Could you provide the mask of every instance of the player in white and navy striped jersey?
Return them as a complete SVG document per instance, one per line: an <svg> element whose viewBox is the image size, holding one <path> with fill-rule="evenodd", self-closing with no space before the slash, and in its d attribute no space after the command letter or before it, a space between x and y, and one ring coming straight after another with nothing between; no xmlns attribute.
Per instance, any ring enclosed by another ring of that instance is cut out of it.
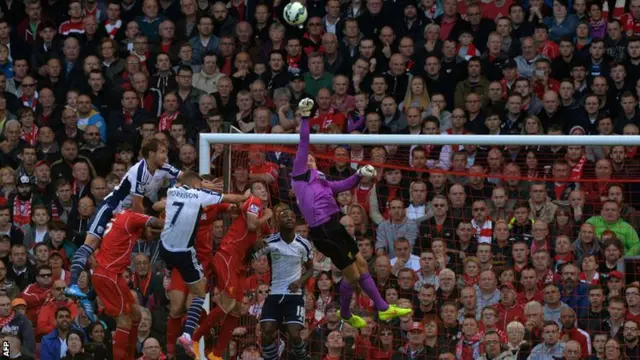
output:
<svg viewBox="0 0 640 360"><path fill-rule="evenodd" d="M191 336L198 324L206 293L204 273L202 266L196 257L195 242L199 223L204 207L218 204L222 202L231 203L240 203L247 199L249 195L222 194L201 188L202 180L198 174L187 170L179 179L180 185L168 189L165 211L166 215L164 228L161 234L160 254L164 259L169 270L179 271L193 298L187 312L183 335L177 341L190 353L192 345Z"/></svg>
<svg viewBox="0 0 640 360"><path fill-rule="evenodd" d="M280 232L268 238L264 247L253 256L260 256L268 253L271 265L271 290L263 306L260 322L261 330L261 343L264 360L278 360L278 348L276 344L276 335L280 325L285 325L292 351L297 360L307 360L306 345L299 333L304 328L305 312L303 290L304 286L313 273L313 254L311 244L304 238L295 233L296 218L294 212L288 208L277 214Z"/></svg>
<svg viewBox="0 0 640 360"><path fill-rule="evenodd" d="M102 236L114 213L122 208L130 208L135 212L144 213L143 199L146 197L153 201L157 201L157 194L167 179L176 181L181 175L181 171L168 164L168 149L155 139L151 139L144 142L141 149L143 159L132 166L121 180L120 184L103 200L90 222L84 244L76 252L72 258L70 284L65 293L69 296L73 296L85 300L86 296L77 286L78 277L85 267L88 259L98 247ZM88 316L92 319L93 315L91 309L83 307Z"/></svg>

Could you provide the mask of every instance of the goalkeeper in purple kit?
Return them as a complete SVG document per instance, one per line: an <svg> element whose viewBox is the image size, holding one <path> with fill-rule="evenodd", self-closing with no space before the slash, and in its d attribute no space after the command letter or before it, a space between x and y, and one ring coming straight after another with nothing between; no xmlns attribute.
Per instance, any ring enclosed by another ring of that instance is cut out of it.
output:
<svg viewBox="0 0 640 360"><path fill-rule="evenodd" d="M359 252L355 239L349 234L340 222L340 210L335 198L338 193L349 190L357 186L361 177L374 177L376 173L374 166L368 165L358 169L357 173L342 181L328 181L322 173L317 170L315 159L309 152L310 130L308 117L314 105L313 100L307 98L300 101L299 106L302 117L300 128L300 139L292 173L292 187L296 197L300 211L310 228L309 236L318 251L330 258L333 263L342 273L344 278L340 286L340 315L344 321L356 328L366 327L366 322L359 316L351 314L350 303L357 283L370 298L379 312L379 319L385 320L410 314L411 309L403 309L386 303L382 298L368 270L366 261Z"/></svg>

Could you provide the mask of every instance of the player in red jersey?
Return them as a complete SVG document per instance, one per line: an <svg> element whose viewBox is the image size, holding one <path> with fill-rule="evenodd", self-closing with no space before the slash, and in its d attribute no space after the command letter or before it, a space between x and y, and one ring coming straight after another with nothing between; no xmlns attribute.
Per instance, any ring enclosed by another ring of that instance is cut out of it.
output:
<svg viewBox="0 0 640 360"><path fill-rule="evenodd" d="M167 323L167 355L175 355L176 342L182 328L182 322L187 306L191 303L192 295L189 294L188 286L184 281L179 271L171 271L168 292L170 303L170 311ZM197 258L204 270L204 274L207 279L211 277L213 270L213 225L218 217L218 213L228 211L236 206L225 202L220 204L213 205L203 209L196 236L195 247ZM157 207L155 210L164 209L164 201L163 204Z"/></svg>
<svg viewBox="0 0 640 360"><path fill-rule="evenodd" d="M234 221L222 240L220 248L213 258L214 275L216 280L216 285L220 291L220 300L217 307L212 310L205 320L193 335L194 347L194 352L199 358L199 347L198 340L215 325L224 319L218 340L213 352L214 359L220 359L232 336L233 331L237 325L240 313L244 291L242 287L243 279L241 272L244 268L243 263L248 252L262 235L267 235L270 231L267 224L272 216L272 210L264 207L269 197L269 193L265 184L261 182L253 182L250 187L250 197L242 204L239 215Z"/></svg>
<svg viewBox="0 0 640 360"><path fill-rule="evenodd" d="M104 313L116 319L117 327L113 341L113 355L115 359L133 359L135 355L135 347L138 339L137 332L138 326L141 316L140 309L128 286L122 274L129 267L132 251L139 238L150 238L145 230L147 226L156 229L162 229L165 221L129 210L124 210L115 214L111 221L107 224L100 248L95 257L97 265L92 278L94 289L104 305Z"/></svg>

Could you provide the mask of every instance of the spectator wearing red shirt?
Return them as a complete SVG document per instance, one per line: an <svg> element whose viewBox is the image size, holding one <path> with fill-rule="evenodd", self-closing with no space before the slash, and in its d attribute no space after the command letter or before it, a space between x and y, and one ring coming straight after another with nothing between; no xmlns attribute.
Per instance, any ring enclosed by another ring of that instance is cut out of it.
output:
<svg viewBox="0 0 640 360"><path fill-rule="evenodd" d="M279 174L279 167L274 163L266 161L266 152L263 146L252 146L249 151L250 168L249 169L249 181L260 181L269 185L269 190L271 191L271 195L278 194L278 185L277 181Z"/></svg>
<svg viewBox="0 0 640 360"><path fill-rule="evenodd" d="M551 77L551 64L549 60L544 58L539 58L541 59L536 60L534 72L532 78L533 89L534 93L538 96L538 98L542 99L547 91L554 91L559 94L560 88L560 82L552 78Z"/></svg>
<svg viewBox="0 0 640 360"><path fill-rule="evenodd" d="M66 21L60 24L58 31L59 34L66 36L73 34L84 34L83 15L82 4L80 0L70 0L68 7L69 20Z"/></svg>
<svg viewBox="0 0 640 360"><path fill-rule="evenodd" d="M512 3L512 0L496 0L488 3L484 2L480 2L480 7L482 11L483 17L489 19L498 19L502 17L506 17L509 16L509 9Z"/></svg>
<svg viewBox="0 0 640 360"><path fill-rule="evenodd" d="M271 274L267 257L265 256L260 256L260 257L252 261L252 267L254 271L254 274L246 278L244 282L244 288L248 290L253 290L257 289L258 285L263 284L270 284Z"/></svg>
<svg viewBox="0 0 640 360"><path fill-rule="evenodd" d="M327 352L323 359L324 360L332 360L345 359L347 358L344 353L345 347L345 343L342 334L339 330L334 330L329 333L326 340L326 344Z"/></svg>
<svg viewBox="0 0 640 360"><path fill-rule="evenodd" d="M53 275L51 267L47 265L43 265L38 270L36 277L36 282L28 285L20 295L20 296L26 303L26 312L25 316L34 324L37 323L38 314L46 300L51 295L52 279L52 275Z"/></svg>
<svg viewBox="0 0 640 360"><path fill-rule="evenodd" d="M536 270L530 267L527 267L521 271L520 277L521 289L522 291L518 293L517 298L517 303L523 306L532 301L537 301L541 303L543 302L543 292L538 289L537 283L537 279Z"/></svg>
<svg viewBox="0 0 640 360"><path fill-rule="evenodd" d="M548 39L548 28L544 23L540 23L535 26L534 35L534 41L538 53L546 57L547 59L552 60L560 55L559 45L552 41Z"/></svg>
<svg viewBox="0 0 640 360"><path fill-rule="evenodd" d="M315 116L310 121L310 126L317 133L327 133L329 125L333 124L343 132L345 131L346 119L344 114L335 110L331 105L332 98L329 89L325 88L320 88L316 97L317 110Z"/></svg>
<svg viewBox="0 0 640 360"><path fill-rule="evenodd" d="M64 295L64 291L67 284L62 280L56 280L53 285L51 291L51 296L45 303L38 314L37 319L36 336L43 336L48 334L56 328L55 313L60 307L67 307L71 312L71 319L75 319L78 313L78 308L75 302Z"/></svg>
<svg viewBox="0 0 640 360"><path fill-rule="evenodd" d="M627 36L628 37L640 35L640 2L636 1L631 1L630 12L622 15L619 19L623 29Z"/></svg>
<svg viewBox="0 0 640 360"><path fill-rule="evenodd" d="M578 342L583 350L583 358L585 358L591 354L591 340L589 334L585 331L577 327L577 319L576 314L570 307L565 307L561 312L560 322L562 323L561 340L567 342L572 340Z"/></svg>
<svg viewBox="0 0 640 360"><path fill-rule="evenodd" d="M516 290L514 285L510 283L506 283L500 287L501 293L501 300L496 306L498 321L496 325L500 330L506 331L508 324L513 321L524 321L524 306L516 301L517 295Z"/></svg>
<svg viewBox="0 0 640 360"><path fill-rule="evenodd" d="M462 333L462 337L459 339L455 349L456 358L460 360L470 360L479 358L484 352L484 343L480 340L482 340L481 334L478 330L478 325L476 319L472 316L466 316L463 321L461 327Z"/></svg>

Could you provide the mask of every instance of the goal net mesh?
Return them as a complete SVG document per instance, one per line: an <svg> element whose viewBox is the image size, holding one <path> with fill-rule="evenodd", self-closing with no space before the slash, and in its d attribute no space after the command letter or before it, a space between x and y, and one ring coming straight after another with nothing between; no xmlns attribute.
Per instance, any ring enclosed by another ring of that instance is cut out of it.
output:
<svg viewBox="0 0 640 360"><path fill-rule="evenodd" d="M621 335L624 329L612 329L607 306L621 299L628 308L623 319L640 320L640 298L629 293L639 293L640 265L635 256L640 254L637 230L640 223L640 167L635 147L613 146L443 146L351 145L311 145L319 169L330 180L340 180L354 173L361 165L375 165L378 177L371 182L363 180L354 190L336 195L346 227L354 236L383 298L389 303L414 309L411 316L387 322L377 320L372 301L359 289L351 302L354 312L365 317L369 325L359 331L338 320L340 272L319 252L314 259L315 274L306 286L306 320L303 333L311 359L323 359L339 350L345 358L388 359L424 345L426 353L436 357L448 353L461 359L485 350L484 334L497 331L504 349L517 348L524 354L542 342L543 319L558 322L563 341L576 340L593 355L604 350L590 346L596 334ZM224 178L227 193L243 193L252 180L268 181L271 208L285 203L300 216L296 230L306 236L307 230L302 217L289 182L296 145L211 145L211 175ZM248 263L244 273L246 294L241 326L228 350L236 356L249 347L259 351L261 307L269 289L269 263L265 257ZM579 336L565 324L557 307L554 290L560 291L560 305L574 311ZM284 326L278 337L282 359L294 359ZM602 294L603 312L590 302L591 291ZM341 332L343 344L337 343L328 335L335 331ZM568 262L577 265L572 269L562 272ZM514 347L519 338L528 345ZM215 342L215 333L207 345Z"/></svg>

